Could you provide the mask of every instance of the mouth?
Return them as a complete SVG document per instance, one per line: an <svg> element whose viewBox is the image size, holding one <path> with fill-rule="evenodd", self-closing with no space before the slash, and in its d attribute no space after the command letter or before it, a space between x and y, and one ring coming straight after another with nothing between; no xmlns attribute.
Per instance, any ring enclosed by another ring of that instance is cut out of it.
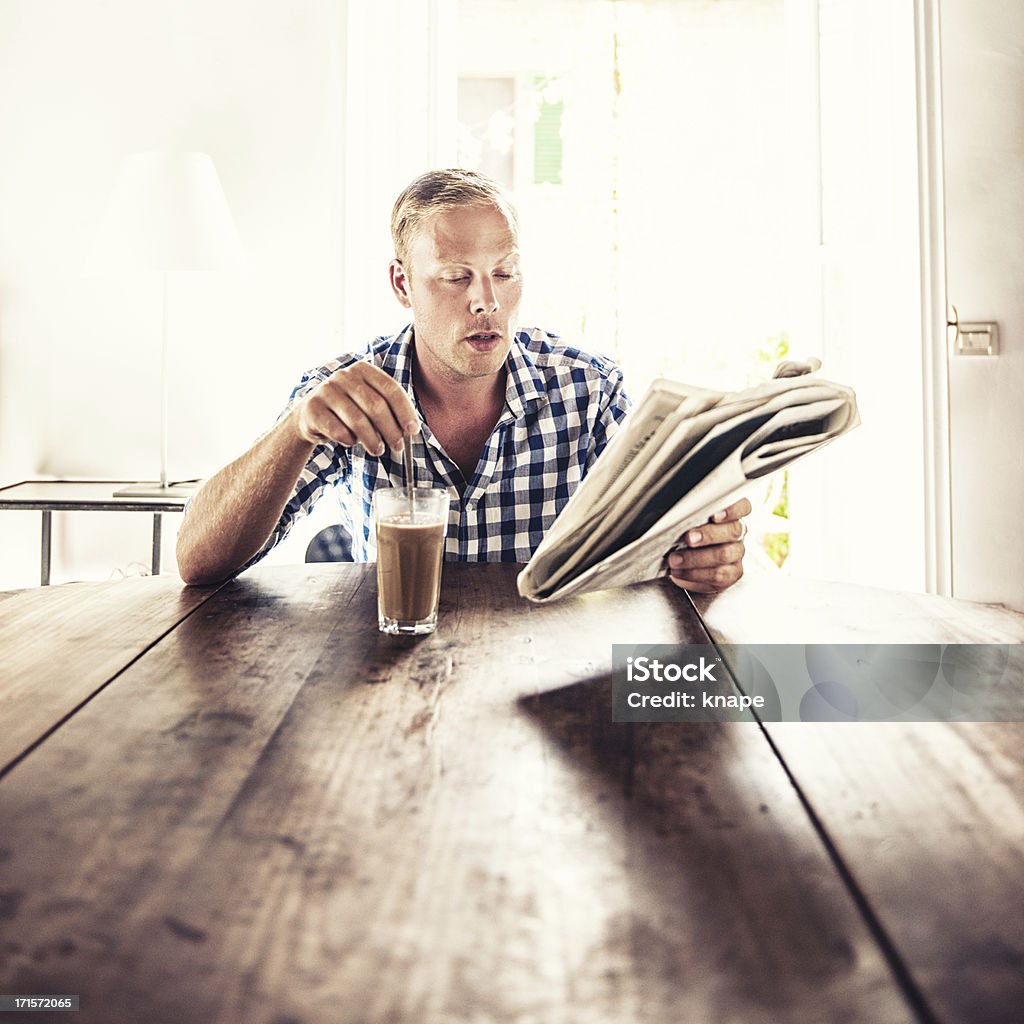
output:
<svg viewBox="0 0 1024 1024"><path fill-rule="evenodd" d="M487 352L492 350L500 343L502 336L500 332L492 331L480 331L467 336L466 339L475 350L482 352Z"/></svg>

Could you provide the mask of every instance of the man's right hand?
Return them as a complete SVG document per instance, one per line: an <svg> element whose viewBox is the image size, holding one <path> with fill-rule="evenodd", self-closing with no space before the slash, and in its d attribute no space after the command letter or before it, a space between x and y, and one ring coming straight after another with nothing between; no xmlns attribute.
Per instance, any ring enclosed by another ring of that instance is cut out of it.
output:
<svg viewBox="0 0 1024 1024"><path fill-rule="evenodd" d="M337 443L347 447L360 443L373 456L383 455L386 445L395 450L401 449L404 435L419 433L419 423L415 408L408 395L393 378L372 363L359 362L337 371L297 402L290 415L301 437L310 444Z"/></svg>
<svg viewBox="0 0 1024 1024"><path fill-rule="evenodd" d="M396 382L375 365L360 362L337 372L295 402L287 415L239 458L209 479L192 499L178 535L177 548L179 572L187 583L211 583L225 579L258 553L275 527L315 444L327 443L348 446L361 443L371 455L382 455L386 444L400 450L404 433L415 434L420 428L413 403Z"/></svg>

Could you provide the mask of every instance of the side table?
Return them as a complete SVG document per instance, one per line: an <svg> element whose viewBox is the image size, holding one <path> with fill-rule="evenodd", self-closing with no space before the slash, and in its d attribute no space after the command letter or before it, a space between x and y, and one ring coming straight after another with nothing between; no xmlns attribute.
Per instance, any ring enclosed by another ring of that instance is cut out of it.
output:
<svg viewBox="0 0 1024 1024"><path fill-rule="evenodd" d="M175 487L176 494L160 497L115 497L114 492L132 482L119 480L29 480L0 488L0 510L38 510L42 512L41 538L40 583L46 587L50 581L52 512L57 511L101 511L146 512L153 514L152 551L152 573L157 576L160 572L162 537L162 513L182 511L189 496L179 493L184 489L180 484ZM199 483L189 484L197 490Z"/></svg>

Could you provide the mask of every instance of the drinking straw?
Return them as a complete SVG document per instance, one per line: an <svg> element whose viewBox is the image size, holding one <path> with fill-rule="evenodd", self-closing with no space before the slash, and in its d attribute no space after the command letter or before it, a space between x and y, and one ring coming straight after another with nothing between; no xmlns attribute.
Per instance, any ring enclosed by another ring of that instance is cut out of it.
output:
<svg viewBox="0 0 1024 1024"><path fill-rule="evenodd" d="M405 480L409 501L409 514L411 523L414 519L415 511L415 499L414 495L415 485L415 477L412 453L412 437L408 434L403 437L404 465Z"/></svg>

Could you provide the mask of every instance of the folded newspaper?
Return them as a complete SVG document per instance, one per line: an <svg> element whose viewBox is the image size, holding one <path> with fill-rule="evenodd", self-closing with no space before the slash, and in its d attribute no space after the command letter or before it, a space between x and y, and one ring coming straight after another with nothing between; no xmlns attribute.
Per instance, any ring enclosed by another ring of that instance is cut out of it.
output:
<svg viewBox="0 0 1024 1024"><path fill-rule="evenodd" d="M545 602L588 591L629 585L667 574L666 556L687 530L707 522L711 515L731 503L753 482L781 469L855 427L860 422L853 390L806 373L817 368L817 360L810 364L783 363L774 379L742 391L723 393L658 379L628 416L556 520L518 578L518 593L534 602Z"/></svg>

